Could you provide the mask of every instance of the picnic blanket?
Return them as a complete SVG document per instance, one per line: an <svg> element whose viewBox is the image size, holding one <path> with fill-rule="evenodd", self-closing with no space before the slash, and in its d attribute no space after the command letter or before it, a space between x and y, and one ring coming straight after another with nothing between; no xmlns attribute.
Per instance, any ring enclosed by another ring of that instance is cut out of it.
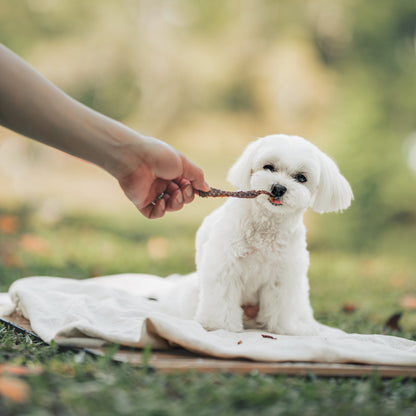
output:
<svg viewBox="0 0 416 416"><path fill-rule="evenodd" d="M167 349L179 347L204 355L223 358L242 358L259 361L282 362L359 363L365 364L411 366L416 366L416 342L398 337L383 335L346 334L311 336L288 336L256 330L247 330L236 334L223 330L207 331L197 322L192 319L197 300L195 293L197 279L195 274L165 278L141 274L124 274L81 280L51 277L31 277L18 280L11 285L8 295L0 295L0 315L5 316L18 311L29 320L35 333L47 343L55 341L58 345L84 347L102 347L106 342L141 348L150 344L153 349Z"/></svg>

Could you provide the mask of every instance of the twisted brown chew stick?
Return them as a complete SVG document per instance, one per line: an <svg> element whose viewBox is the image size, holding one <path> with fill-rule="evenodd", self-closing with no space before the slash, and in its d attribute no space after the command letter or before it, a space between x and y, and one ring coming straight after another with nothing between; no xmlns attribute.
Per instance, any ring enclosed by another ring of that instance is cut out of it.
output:
<svg viewBox="0 0 416 416"><path fill-rule="evenodd" d="M261 190L239 191L225 191L214 188L211 188L208 192L200 191L198 191L200 197L226 197L249 198L254 198L262 194L270 195L269 191Z"/></svg>

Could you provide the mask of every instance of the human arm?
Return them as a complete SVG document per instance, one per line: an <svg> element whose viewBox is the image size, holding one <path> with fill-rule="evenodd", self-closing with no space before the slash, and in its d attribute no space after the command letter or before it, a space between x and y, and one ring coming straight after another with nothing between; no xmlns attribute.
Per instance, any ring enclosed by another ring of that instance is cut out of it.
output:
<svg viewBox="0 0 416 416"><path fill-rule="evenodd" d="M85 106L70 97L40 74L24 61L0 43L0 124L19 133L53 147L98 165L117 179L126 195L136 206L142 214L149 218L157 218L163 216L165 211L182 209L183 204L193 201L195 190L208 190L202 171L177 151L167 144L154 138L143 136L120 123ZM166 195L154 205L151 203L164 191Z"/></svg>

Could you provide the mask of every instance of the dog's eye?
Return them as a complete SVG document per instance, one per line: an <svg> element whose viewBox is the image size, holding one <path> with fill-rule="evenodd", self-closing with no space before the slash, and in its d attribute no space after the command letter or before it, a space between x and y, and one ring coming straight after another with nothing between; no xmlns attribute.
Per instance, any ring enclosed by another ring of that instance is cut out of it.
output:
<svg viewBox="0 0 416 416"><path fill-rule="evenodd" d="M275 170L274 166L271 164L267 164L263 166L264 171L265 170L268 170L274 172Z"/></svg>
<svg viewBox="0 0 416 416"><path fill-rule="evenodd" d="M303 183L307 182L307 179L303 174L299 173L294 176L295 180L301 183Z"/></svg>

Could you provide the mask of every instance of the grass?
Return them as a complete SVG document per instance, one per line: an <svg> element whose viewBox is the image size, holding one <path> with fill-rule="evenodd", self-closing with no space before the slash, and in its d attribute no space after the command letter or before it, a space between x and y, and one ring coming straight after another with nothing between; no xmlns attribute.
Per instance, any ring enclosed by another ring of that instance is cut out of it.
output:
<svg viewBox="0 0 416 416"><path fill-rule="evenodd" d="M4 342L0 357L21 364L41 366L41 372L25 376L24 380L30 388L30 398L25 402L19 404L0 397L2 415L133 415L226 415L233 414L250 415L256 413L267 415L308 415L325 414L350 415L354 412L361 415L413 415L416 401L416 384L408 379L381 380L376 374L365 378L347 379L304 377L291 377L263 375L254 372L246 375L184 373L180 374L159 374L125 364L116 364L111 361L111 354L97 360L83 353L63 352L58 353L56 347L38 345L29 338L1 329Z"/></svg>
<svg viewBox="0 0 416 416"><path fill-rule="evenodd" d="M111 359L112 349L105 357L95 358L81 352L59 350L55 345L47 345L0 325L0 388L12 378L20 381L28 393L18 401L5 394L0 395L0 415L9 415L221 415L229 414L296 415L334 414L339 415L413 415L416 404L416 382L404 379L382 380L375 374L368 377L348 379L338 378L294 377L263 375L254 372L246 375L184 373L167 375L128 365L114 363ZM52 224L40 221L34 208L23 207L12 211L0 211L0 253L2 260L0 267L0 290L5 291L12 282L20 277L39 274L85 278L98 275L128 272L145 272L164 276L174 272L185 273L193 270L193 242L197 224L172 217L154 222L142 220L139 216L114 218L108 216L68 215L58 219ZM385 320L393 313L401 310L400 301L404 295L414 294L414 257L393 255L388 252L367 253L339 252L334 249L321 249L311 235L311 295L316 317L322 322L340 327L350 332L369 333L382 332ZM401 322L403 330L394 334L416 339L416 312L407 309ZM6 375L5 363L26 369L21 375ZM354 305L356 312L344 313L344 304Z"/></svg>

